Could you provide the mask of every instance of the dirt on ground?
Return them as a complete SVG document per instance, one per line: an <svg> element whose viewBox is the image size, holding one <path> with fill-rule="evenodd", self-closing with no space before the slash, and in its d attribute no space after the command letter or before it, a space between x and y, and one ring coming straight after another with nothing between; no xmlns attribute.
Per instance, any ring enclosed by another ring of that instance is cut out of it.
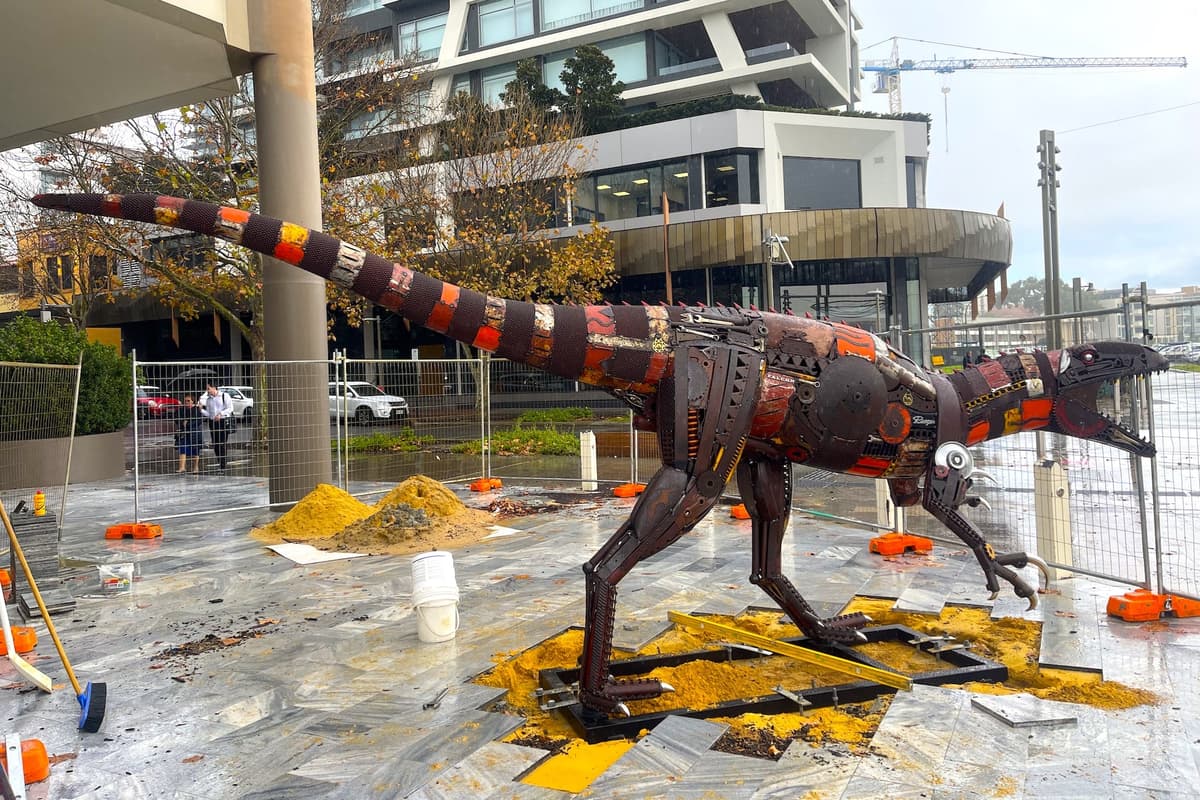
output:
<svg viewBox="0 0 1200 800"><path fill-rule="evenodd" d="M486 512L467 508L453 492L440 483L425 476L414 476L399 484L373 506L367 505L340 489L323 483L286 513L268 525L251 531L252 537L266 544L301 542L325 551L401 555L460 547L477 542L493 532L496 519Z"/></svg>

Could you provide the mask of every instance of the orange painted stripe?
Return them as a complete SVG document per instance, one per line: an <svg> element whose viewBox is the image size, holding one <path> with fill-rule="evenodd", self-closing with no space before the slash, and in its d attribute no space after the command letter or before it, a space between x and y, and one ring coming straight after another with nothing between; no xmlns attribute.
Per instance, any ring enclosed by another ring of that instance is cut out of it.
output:
<svg viewBox="0 0 1200 800"><path fill-rule="evenodd" d="M970 446L986 440L988 436L990 428L990 424L988 420L983 420L972 425L969 430L967 437L966 444Z"/></svg>
<svg viewBox="0 0 1200 800"><path fill-rule="evenodd" d="M440 333L445 333L456 310L460 291L456 285L444 282L440 299L433 308L424 326Z"/></svg>
<svg viewBox="0 0 1200 800"><path fill-rule="evenodd" d="M1054 400L1047 398L1023 399L1021 406L1024 419L1022 430L1031 430L1049 425Z"/></svg>
<svg viewBox="0 0 1200 800"><path fill-rule="evenodd" d="M489 352L494 352L498 349L501 336L500 332L494 328L484 325L479 328L472 344L476 347Z"/></svg>
<svg viewBox="0 0 1200 800"><path fill-rule="evenodd" d="M865 457L861 457L852 467L847 470L848 473L866 477L877 477L883 473L890 465L890 461L873 457Z"/></svg>
<svg viewBox="0 0 1200 800"><path fill-rule="evenodd" d="M670 362L668 354L664 353L651 353L650 362L643 381L647 384L655 385L662 379Z"/></svg>
<svg viewBox="0 0 1200 800"><path fill-rule="evenodd" d="M613 349L606 347L599 347L592 344L587 344L585 352L584 369L599 369L601 365L613 355Z"/></svg>
<svg viewBox="0 0 1200 800"><path fill-rule="evenodd" d="M305 250L303 246L287 242L280 242L275 247L273 251L273 256L278 259L294 265L298 264L304 258Z"/></svg>
<svg viewBox="0 0 1200 800"><path fill-rule="evenodd" d="M836 332L835 345L838 355L846 355L851 354L863 357L874 362L876 354L874 342L869 333L861 329L835 323L834 327Z"/></svg>
<svg viewBox="0 0 1200 800"><path fill-rule="evenodd" d="M244 224L248 222L251 216L250 212L240 209L228 207L220 207L218 214L225 221L236 224Z"/></svg>

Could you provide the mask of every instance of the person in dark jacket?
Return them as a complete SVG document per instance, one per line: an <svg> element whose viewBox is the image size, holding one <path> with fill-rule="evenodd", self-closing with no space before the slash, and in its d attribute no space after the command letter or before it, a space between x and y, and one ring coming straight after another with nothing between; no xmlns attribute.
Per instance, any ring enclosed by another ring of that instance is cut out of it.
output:
<svg viewBox="0 0 1200 800"><path fill-rule="evenodd" d="M187 462L189 457L194 458L192 470L193 475L199 472L200 459L203 442L203 416L192 395L186 395L176 415L175 424L175 443L179 459L178 474L187 472Z"/></svg>

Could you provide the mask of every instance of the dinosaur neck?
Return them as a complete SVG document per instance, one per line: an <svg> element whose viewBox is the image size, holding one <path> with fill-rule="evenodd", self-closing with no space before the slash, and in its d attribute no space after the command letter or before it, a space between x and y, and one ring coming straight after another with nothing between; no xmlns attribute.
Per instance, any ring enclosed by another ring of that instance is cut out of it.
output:
<svg viewBox="0 0 1200 800"><path fill-rule="evenodd" d="M991 361L965 368L948 376L967 417L967 443L972 445L987 439L993 439L1013 433L1044 428L1049 425L1057 383L1047 355L1040 350L1002 355Z"/></svg>
<svg viewBox="0 0 1200 800"><path fill-rule="evenodd" d="M606 385L608 371L601 367L605 349L610 356L616 347L603 347L604 338L631 341L640 335L648 343L651 325L649 310L642 307L621 307L536 304L493 297L448 283L387 260L327 234L240 209L160 195L47 194L32 198L35 206L158 224L221 238L288 263L344 287L396 313L415 324L502 357L571 379ZM594 333L600 348L589 346Z"/></svg>

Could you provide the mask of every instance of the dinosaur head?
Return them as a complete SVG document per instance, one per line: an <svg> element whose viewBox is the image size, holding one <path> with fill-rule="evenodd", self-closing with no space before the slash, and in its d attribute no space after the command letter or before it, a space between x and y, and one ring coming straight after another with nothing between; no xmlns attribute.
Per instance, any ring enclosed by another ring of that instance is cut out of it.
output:
<svg viewBox="0 0 1200 800"><path fill-rule="evenodd" d="M1154 350L1137 344L1118 342L1098 342L1078 345L1049 353L1051 364L1056 370L1057 389L1048 430L1080 438L1095 440L1144 457L1155 455L1155 444L1139 437L1137 433L1123 426L1099 410L1097 404L1100 389L1115 382L1166 370L1169 366L1167 359Z"/></svg>

